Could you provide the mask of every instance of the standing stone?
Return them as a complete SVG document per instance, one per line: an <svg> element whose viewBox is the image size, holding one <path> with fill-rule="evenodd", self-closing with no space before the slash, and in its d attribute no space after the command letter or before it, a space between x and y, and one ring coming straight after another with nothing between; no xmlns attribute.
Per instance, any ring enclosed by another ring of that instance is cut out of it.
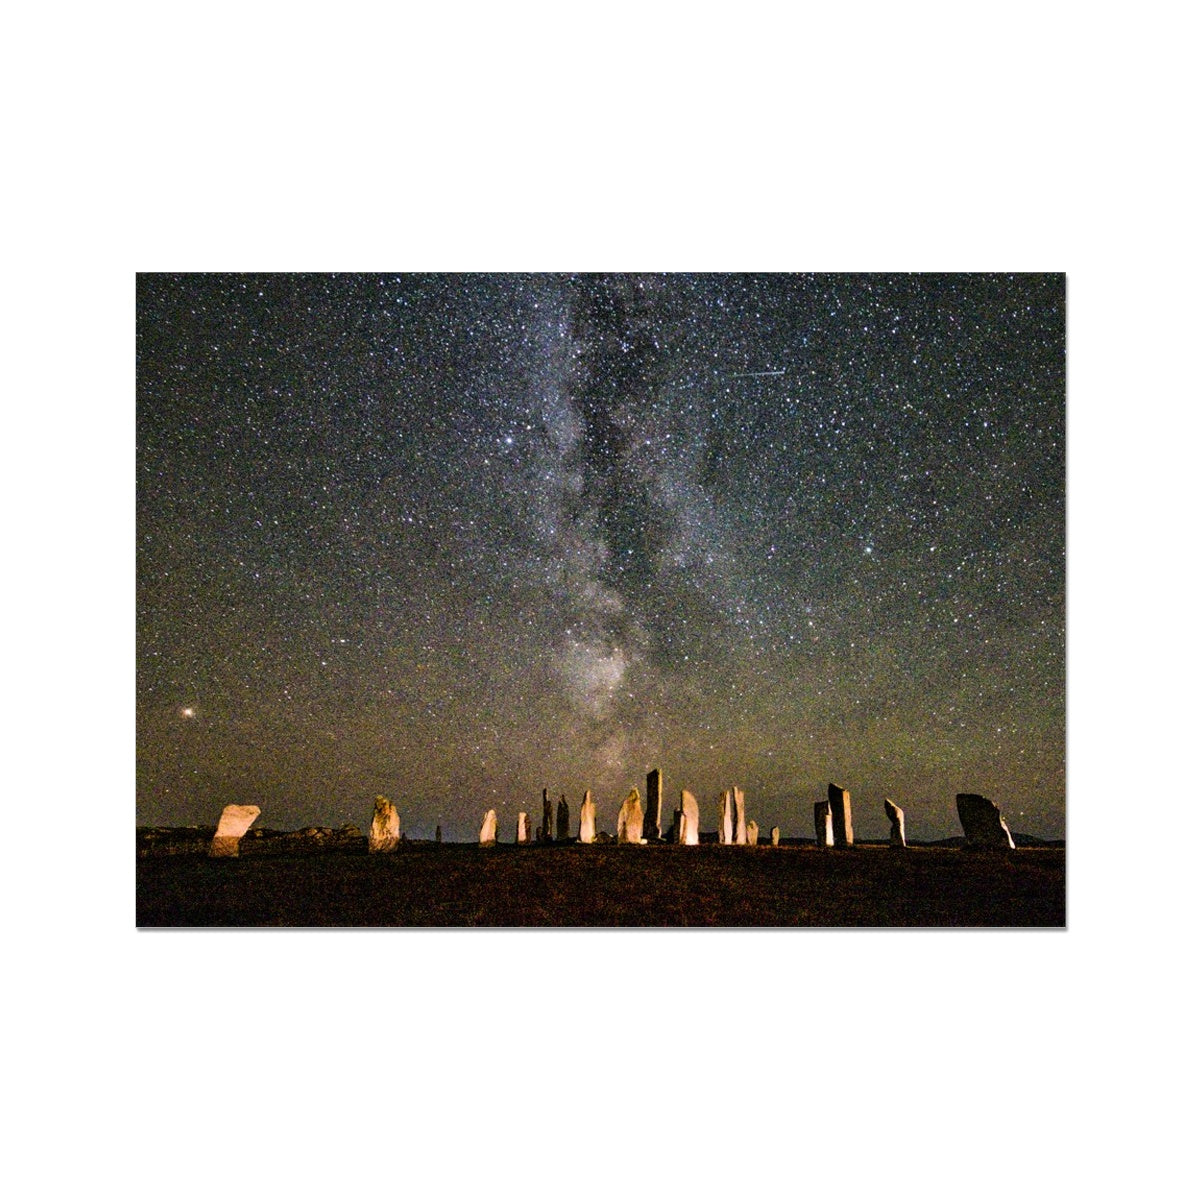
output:
<svg viewBox="0 0 1200 1200"><path fill-rule="evenodd" d="M890 843L891 847L906 848L904 813L901 809L888 799L883 800L885 814L891 824L890 837Z"/></svg>
<svg viewBox="0 0 1200 1200"><path fill-rule="evenodd" d="M733 799L730 791L721 791L719 806L718 843L724 845L732 844L734 832L733 807Z"/></svg>
<svg viewBox="0 0 1200 1200"><path fill-rule="evenodd" d="M440 824L438 824L435 831L435 843L439 845L442 844L442 828Z"/></svg>
<svg viewBox="0 0 1200 1200"><path fill-rule="evenodd" d="M529 844L530 838L529 815L525 812L518 812L516 842L518 844Z"/></svg>
<svg viewBox="0 0 1200 1200"><path fill-rule="evenodd" d="M596 809L590 789L585 793L580 812L580 828L578 841L582 844L593 844L596 839Z"/></svg>
<svg viewBox="0 0 1200 1200"><path fill-rule="evenodd" d="M834 837L832 816L830 802L827 800L814 803L814 818L816 845L822 848L834 846Z"/></svg>
<svg viewBox="0 0 1200 1200"><path fill-rule="evenodd" d="M557 818L556 841L563 842L569 840L569 807L564 793L560 798L557 809Z"/></svg>
<svg viewBox="0 0 1200 1200"><path fill-rule="evenodd" d="M617 843L622 844L646 844L646 840L642 837L644 818L639 793L635 786L631 791L622 804L617 817Z"/></svg>
<svg viewBox="0 0 1200 1200"><path fill-rule="evenodd" d="M494 847L496 843L497 815L495 809L491 809L486 812L481 825L479 840L480 846Z"/></svg>
<svg viewBox="0 0 1200 1200"><path fill-rule="evenodd" d="M780 827L777 826L772 828L771 833L771 845L774 847L778 847L780 843Z"/></svg>
<svg viewBox="0 0 1200 1200"><path fill-rule="evenodd" d="M542 822L539 840L544 841L552 841L554 836L554 816L551 802L548 796L548 789L543 789L542 804Z"/></svg>
<svg viewBox="0 0 1200 1200"><path fill-rule="evenodd" d="M672 822L666 837L668 844L680 844L681 840L681 829L683 818L682 809L674 809L672 815Z"/></svg>
<svg viewBox="0 0 1200 1200"><path fill-rule="evenodd" d="M682 815L680 844L689 845L699 845L700 824L699 819L698 804L693 794L686 790L681 790L681 799L680 803Z"/></svg>
<svg viewBox="0 0 1200 1200"><path fill-rule="evenodd" d="M850 795L848 791L830 783L828 787L828 795L833 824L834 846L845 847L852 846L854 841L851 816Z"/></svg>
<svg viewBox="0 0 1200 1200"><path fill-rule="evenodd" d="M961 793L956 796L956 804L960 821L969 846L1005 849L1016 849L1011 834L997 806L991 801L978 794Z"/></svg>
<svg viewBox="0 0 1200 1200"><path fill-rule="evenodd" d="M372 821L369 834L368 853L391 852L397 849L400 839L400 825L398 813L390 801L382 796L376 796Z"/></svg>
<svg viewBox="0 0 1200 1200"><path fill-rule="evenodd" d="M213 839L208 852L210 857L238 857L240 840L260 814L260 807L253 805L228 805L223 810Z"/></svg>
<svg viewBox="0 0 1200 1200"><path fill-rule="evenodd" d="M745 814L745 793L735 786L731 790L733 804L734 844L741 845L747 845L747 826Z"/></svg>
<svg viewBox="0 0 1200 1200"><path fill-rule="evenodd" d="M661 769L655 768L650 771L647 776L647 791L646 814L644 824L644 831L648 839L656 841L662 840L661 820L662 816L662 776Z"/></svg>
<svg viewBox="0 0 1200 1200"><path fill-rule="evenodd" d="M756 822L752 820L746 823L746 844L752 846L757 845L759 830Z"/></svg>

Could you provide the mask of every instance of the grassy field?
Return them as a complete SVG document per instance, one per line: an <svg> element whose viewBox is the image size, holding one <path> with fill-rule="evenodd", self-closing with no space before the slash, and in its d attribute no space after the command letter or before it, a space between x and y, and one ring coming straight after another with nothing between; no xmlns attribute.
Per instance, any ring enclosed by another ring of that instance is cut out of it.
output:
<svg viewBox="0 0 1200 1200"><path fill-rule="evenodd" d="M554 845L526 847L410 844L387 856L352 852L252 854L236 859L212 860L194 852L137 859L137 924L142 927L283 926L613 927L618 926L701 927L972 927L1065 926L1065 851L1061 848L1022 848L1014 852L984 853L945 847L912 847L902 852L875 845L827 851L808 846L777 847Z"/></svg>

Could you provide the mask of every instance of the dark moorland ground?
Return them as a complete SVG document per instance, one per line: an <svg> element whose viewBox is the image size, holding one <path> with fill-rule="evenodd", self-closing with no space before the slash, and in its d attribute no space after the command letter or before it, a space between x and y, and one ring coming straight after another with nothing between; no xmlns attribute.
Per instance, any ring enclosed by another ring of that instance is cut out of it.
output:
<svg viewBox="0 0 1200 1200"><path fill-rule="evenodd" d="M498 846L406 844L393 854L366 855L364 838L320 853L250 850L237 859L209 859L201 852L151 854L137 858L137 924L142 927L283 926L301 927L424 926L478 927L559 926L887 927L1065 926L1065 850L1061 847L1024 847L1011 852L980 852L945 846L913 846L903 851L872 844L834 851L796 844L777 847L564 845Z"/></svg>

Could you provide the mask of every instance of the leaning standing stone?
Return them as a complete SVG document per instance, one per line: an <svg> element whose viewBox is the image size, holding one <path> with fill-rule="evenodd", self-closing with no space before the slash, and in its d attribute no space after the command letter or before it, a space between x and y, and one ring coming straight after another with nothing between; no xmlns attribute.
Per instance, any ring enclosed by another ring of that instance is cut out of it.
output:
<svg viewBox="0 0 1200 1200"><path fill-rule="evenodd" d="M369 834L368 849L369 853L390 852L397 850L400 839L400 825L398 813L390 801L382 796L376 796L372 821Z"/></svg>
<svg viewBox="0 0 1200 1200"><path fill-rule="evenodd" d="M1011 834L997 806L991 801L978 794L958 794L955 801L968 846L1007 849L1016 849Z"/></svg>
<svg viewBox="0 0 1200 1200"><path fill-rule="evenodd" d="M647 844L642 835L644 819L638 790L634 787L626 798L619 811L617 821L617 843L622 844Z"/></svg>
<svg viewBox="0 0 1200 1200"><path fill-rule="evenodd" d="M260 807L253 805L228 805L223 810L213 839L208 852L210 857L238 857L240 840L260 814Z"/></svg>
<svg viewBox="0 0 1200 1200"><path fill-rule="evenodd" d="M885 814L888 818L891 826L890 835L890 843L892 847L902 848L906 847L904 816L904 812L886 797L883 802Z"/></svg>
<svg viewBox="0 0 1200 1200"><path fill-rule="evenodd" d="M661 821L662 817L662 775L660 769L656 768L650 771L647 776L647 795L646 812L643 829L648 839L658 841L662 839Z"/></svg>
<svg viewBox="0 0 1200 1200"><path fill-rule="evenodd" d="M479 840L480 846L494 847L496 843L497 812L493 809L487 811L482 821Z"/></svg>
<svg viewBox="0 0 1200 1200"><path fill-rule="evenodd" d="M759 829L756 822L752 820L746 823L746 844L752 846L757 845Z"/></svg>
<svg viewBox="0 0 1200 1200"><path fill-rule="evenodd" d="M832 816L830 802L827 800L814 803L814 820L816 844L822 848L834 846L834 837Z"/></svg>
<svg viewBox="0 0 1200 1200"><path fill-rule="evenodd" d="M772 828L771 833L771 845L774 847L778 847L780 843L780 827L777 826Z"/></svg>
<svg viewBox="0 0 1200 1200"><path fill-rule="evenodd" d="M832 784L828 786L829 803L832 815L834 845L841 847L852 846L854 841L851 816L850 797L849 791Z"/></svg>
<svg viewBox="0 0 1200 1200"><path fill-rule="evenodd" d="M556 840L560 842L569 840L569 809L565 794L560 797L557 809L557 817Z"/></svg>
<svg viewBox="0 0 1200 1200"><path fill-rule="evenodd" d="M580 828L578 841L582 844L593 844L596 839L596 809L590 789L585 793L580 812Z"/></svg>
<svg viewBox="0 0 1200 1200"><path fill-rule="evenodd" d="M699 836L700 828L698 808L698 804L693 794L686 790L681 790L681 809L682 813L681 832L681 844L690 845L699 845Z"/></svg>

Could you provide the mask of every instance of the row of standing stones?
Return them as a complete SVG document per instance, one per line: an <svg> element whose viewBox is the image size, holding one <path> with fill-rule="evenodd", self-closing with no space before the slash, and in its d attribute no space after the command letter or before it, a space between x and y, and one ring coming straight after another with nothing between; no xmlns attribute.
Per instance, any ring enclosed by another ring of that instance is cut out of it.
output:
<svg viewBox="0 0 1200 1200"><path fill-rule="evenodd" d="M662 827L662 774L657 768L647 775L647 804L644 812L638 788L633 787L618 811L616 843L644 845L651 841L685 845L700 844L699 806L692 792L681 790L680 805L664 838ZM1014 841L997 805L979 794L959 793L955 802L968 847L1015 849ZM854 844L850 792L830 783L827 799L814 804L815 841L819 847L848 847ZM758 845L759 830L757 823L745 817L745 793L736 786L720 793L717 841L723 845ZM570 811L564 794L558 802L556 815L547 791L543 790L542 822L533 838L527 812L518 813L516 843L570 841ZM240 840L262 811L255 805L229 805L224 809L209 851L210 857L237 857ZM394 852L401 843L399 814L390 800L377 796L367 845L370 853ZM596 807L590 790L583 795L576 842L589 845L608 837L596 831ZM907 845L903 810L886 798L883 807L890 824L890 846L901 849ZM484 815L479 837L479 846L495 846L497 839L497 814L493 808ZM780 829L775 825L770 834L772 847L780 845Z"/></svg>

